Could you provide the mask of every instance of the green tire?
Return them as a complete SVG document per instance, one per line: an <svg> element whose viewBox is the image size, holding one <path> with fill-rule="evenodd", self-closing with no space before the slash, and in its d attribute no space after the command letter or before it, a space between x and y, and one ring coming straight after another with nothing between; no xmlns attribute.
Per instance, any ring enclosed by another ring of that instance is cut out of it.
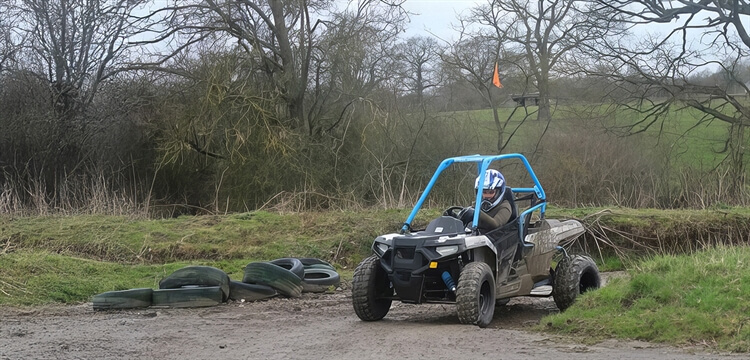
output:
<svg viewBox="0 0 750 360"><path fill-rule="evenodd" d="M323 264L311 264L313 265L308 265L304 266L304 268L305 270L310 269L324 269L336 271L335 267L331 266L333 265Z"/></svg>
<svg viewBox="0 0 750 360"><path fill-rule="evenodd" d="M340 283L340 275L334 270L327 268L318 268L306 267L303 282L303 292L325 292L330 286L338 286Z"/></svg>
<svg viewBox="0 0 750 360"><path fill-rule="evenodd" d="M316 258L298 258L300 261L305 267L313 265L323 265L327 267L335 270L334 266L327 262L323 260Z"/></svg>
<svg viewBox="0 0 750 360"><path fill-rule="evenodd" d="M95 310L128 309L135 308L142 308L151 306L152 302L152 295L153 289L149 288L139 288L127 290L106 292L94 296L92 300L93 308Z"/></svg>
<svg viewBox="0 0 750 360"><path fill-rule="evenodd" d="M273 288L269 286L257 284L250 284L232 280L230 283L230 294L229 299L237 301L243 300L246 301L254 301L269 298L278 295L277 291Z"/></svg>
<svg viewBox="0 0 750 360"><path fill-rule="evenodd" d="M244 270L243 283L256 284L269 286L275 289L281 294L290 297L300 297L302 292L302 280L296 275L289 270L274 264L266 262L254 262L247 265Z"/></svg>
<svg viewBox="0 0 750 360"><path fill-rule="evenodd" d="M217 286L221 288L222 296L222 300L226 301L229 297L230 290L229 286L230 280L229 276L223 271L217 268L208 266L188 266L174 272L160 281L159 286L160 289L177 289L186 286L194 285L208 287Z"/></svg>
<svg viewBox="0 0 750 360"><path fill-rule="evenodd" d="M152 299L152 306L165 306L177 308L182 308L205 307L214 306L222 303L223 299L223 290L218 286L210 287L197 287L153 290Z"/></svg>

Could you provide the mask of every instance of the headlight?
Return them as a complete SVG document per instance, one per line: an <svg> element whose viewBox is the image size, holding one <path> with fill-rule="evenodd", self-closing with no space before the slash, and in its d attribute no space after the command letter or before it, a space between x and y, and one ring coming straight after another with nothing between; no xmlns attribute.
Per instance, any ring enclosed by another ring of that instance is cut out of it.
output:
<svg viewBox="0 0 750 360"><path fill-rule="evenodd" d="M454 245L455 246L444 246L438 247L434 250L442 256L446 256L454 254L458 252L458 246Z"/></svg>
<svg viewBox="0 0 750 360"><path fill-rule="evenodd" d="M382 256L389 248L389 246L383 243L378 243L376 246L376 251Z"/></svg>

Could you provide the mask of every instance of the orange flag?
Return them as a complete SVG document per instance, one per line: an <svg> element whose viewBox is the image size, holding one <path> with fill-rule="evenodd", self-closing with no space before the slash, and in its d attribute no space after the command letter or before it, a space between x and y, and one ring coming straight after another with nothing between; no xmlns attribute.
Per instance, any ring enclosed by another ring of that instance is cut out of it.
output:
<svg viewBox="0 0 750 360"><path fill-rule="evenodd" d="M498 67L498 63L496 62L494 71L492 83L498 88L502 88L503 86L500 81L499 76Z"/></svg>

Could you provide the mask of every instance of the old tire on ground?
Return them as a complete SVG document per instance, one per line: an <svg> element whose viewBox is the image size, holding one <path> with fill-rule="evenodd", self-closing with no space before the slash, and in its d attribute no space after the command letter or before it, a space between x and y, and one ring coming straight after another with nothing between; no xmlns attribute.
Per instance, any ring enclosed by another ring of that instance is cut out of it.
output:
<svg viewBox="0 0 750 360"><path fill-rule="evenodd" d="M223 299L223 290L218 286L200 286L196 287L175 288L154 290L152 296L152 306L165 306L177 308L182 308L203 307L214 306L222 303Z"/></svg>
<svg viewBox="0 0 750 360"><path fill-rule="evenodd" d="M303 282L303 292L324 292L331 286L338 286L340 282L340 275L334 270L327 268L305 267L305 270Z"/></svg>
<svg viewBox="0 0 750 360"><path fill-rule="evenodd" d="M228 275L223 271L214 267L206 266L188 266L174 272L160 281L159 284L159 289L176 289L184 286L195 285L207 287L218 286L221 288L223 302L228 299L230 290L229 285L230 279Z"/></svg>
<svg viewBox="0 0 750 360"><path fill-rule="evenodd" d="M323 260L316 258L298 258L302 263L305 267L313 265L324 265L330 268L335 270L335 267L329 263Z"/></svg>
<svg viewBox="0 0 750 360"><path fill-rule="evenodd" d="M305 278L304 277L304 266L300 260L296 258L282 258L270 261L270 263L277 265L290 271L296 275L301 279Z"/></svg>
<svg viewBox="0 0 750 360"><path fill-rule="evenodd" d="M254 262L247 265L244 270L243 282L253 284L267 285L275 289L281 294L290 297L300 297L302 290L302 279L290 271L280 266L267 262Z"/></svg>
<svg viewBox="0 0 750 360"><path fill-rule="evenodd" d="M464 324L475 324L483 328L487 326L492 320L494 314L495 302L495 283L491 268L486 263L478 262L471 262L464 267L459 277L456 293L456 299L459 321Z"/></svg>
<svg viewBox="0 0 750 360"><path fill-rule="evenodd" d="M93 308L95 310L126 309L141 308L151 306L152 302L152 295L153 289L149 288L138 288L136 289L118 291L111 291L95 295L92 300Z"/></svg>
<svg viewBox="0 0 750 360"><path fill-rule="evenodd" d="M313 264L309 265L304 265L304 268L305 270L310 269L326 269L334 271L336 271L335 267L331 266L333 265L323 264Z"/></svg>
<svg viewBox="0 0 750 360"><path fill-rule="evenodd" d="M600 275L597 266L590 257L581 255L572 255L560 261L555 269L552 295L557 306L562 312L573 304L578 295L590 290L598 289L601 284Z"/></svg>
<svg viewBox="0 0 750 360"><path fill-rule="evenodd" d="M360 319L366 321L376 321L382 319L388 312L392 303L393 290L390 285L387 275L380 265L380 259L373 255L363 260L355 270L352 282L352 301L355 312Z"/></svg>
<svg viewBox="0 0 750 360"><path fill-rule="evenodd" d="M276 290L270 286L257 284L250 284L232 280L230 283L230 292L229 299L237 301L241 300L248 301L254 301L269 298L277 295L278 294Z"/></svg>

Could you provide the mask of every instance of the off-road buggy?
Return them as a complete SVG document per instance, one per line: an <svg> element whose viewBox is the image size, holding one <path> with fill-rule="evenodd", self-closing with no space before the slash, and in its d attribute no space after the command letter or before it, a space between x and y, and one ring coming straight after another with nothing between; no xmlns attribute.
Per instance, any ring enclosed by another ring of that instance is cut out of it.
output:
<svg viewBox="0 0 750 360"><path fill-rule="evenodd" d="M403 226L400 232L378 236L372 245L373 255L363 260L355 270L352 287L353 307L360 319L367 321L381 320L388 312L393 300L416 304L427 303L456 303L460 322L485 327L491 322L496 304L504 305L514 296L552 296L559 309L564 310L570 306L579 294L601 286L598 268L590 257L581 255L569 255L563 246L585 233L582 224L576 220L559 221L545 218L546 202L545 192L526 158L521 153L489 156L475 155L449 158L442 161ZM442 172L454 163L476 163L480 184L484 184L485 172L493 161L516 159L522 162L532 182L531 187L506 187L505 198L511 203L512 213L509 223L486 233L478 232L478 220L482 197L481 191L477 191L475 207L451 207L421 230L412 229L411 224ZM516 203L528 203L528 207L519 213ZM559 260L555 269L551 268L553 257L559 253Z"/></svg>

